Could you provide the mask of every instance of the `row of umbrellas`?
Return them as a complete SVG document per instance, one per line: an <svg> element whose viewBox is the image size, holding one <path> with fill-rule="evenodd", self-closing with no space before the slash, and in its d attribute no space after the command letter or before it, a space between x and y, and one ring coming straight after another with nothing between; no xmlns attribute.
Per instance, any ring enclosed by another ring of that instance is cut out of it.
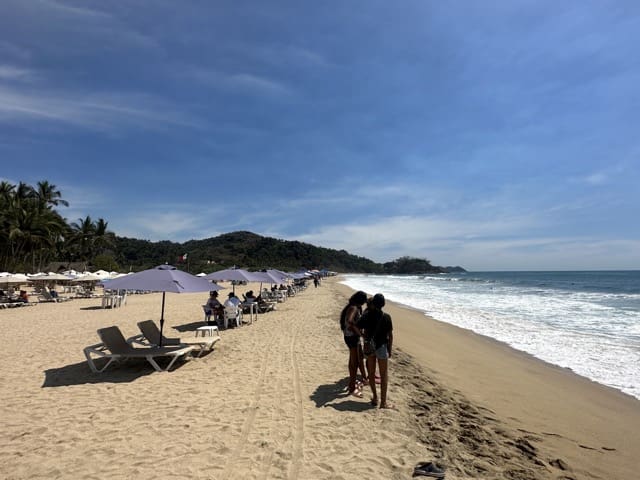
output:
<svg viewBox="0 0 640 480"><path fill-rule="evenodd" d="M196 276L180 270L170 265L161 265L154 268L112 279L101 281L104 288L112 290L142 290L162 292L162 301L160 323L160 347L162 340L162 334L164 323L165 296L167 292L176 293L189 293L219 290L223 288L211 282L216 281L230 281L235 282L239 281L271 283L283 283L294 276L275 269L262 272L251 272L241 269L226 269L202 276Z"/></svg>
<svg viewBox="0 0 640 480"><path fill-rule="evenodd" d="M59 274L51 274L32 276L10 274L12 275L0 276L0 284L24 284L30 282L51 282L68 281L73 283L90 282L96 282L102 280L102 278L91 274L84 275L74 278Z"/></svg>

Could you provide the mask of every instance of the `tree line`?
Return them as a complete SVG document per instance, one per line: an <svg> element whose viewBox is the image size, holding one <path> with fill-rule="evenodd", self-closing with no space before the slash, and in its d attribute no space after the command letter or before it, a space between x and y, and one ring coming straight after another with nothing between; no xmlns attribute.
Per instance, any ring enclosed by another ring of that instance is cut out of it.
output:
<svg viewBox="0 0 640 480"><path fill-rule="evenodd" d="M301 242L265 237L246 231L233 232L202 240L192 240L182 243L167 241L156 242L117 236L108 229L108 222L101 218L95 221L89 215L70 223L56 209L69 206L58 187L45 180L32 186L22 182L16 185L2 180L0 187L0 271L43 272L53 261L68 265L82 263L85 270L138 271L165 263L175 264L191 273L210 272L225 268L238 267L254 270L273 268L289 271L304 269L325 269L338 272L405 274L443 272L441 267L432 266L428 259L405 257L382 264L360 256L353 255L344 250L337 250L316 246Z"/></svg>

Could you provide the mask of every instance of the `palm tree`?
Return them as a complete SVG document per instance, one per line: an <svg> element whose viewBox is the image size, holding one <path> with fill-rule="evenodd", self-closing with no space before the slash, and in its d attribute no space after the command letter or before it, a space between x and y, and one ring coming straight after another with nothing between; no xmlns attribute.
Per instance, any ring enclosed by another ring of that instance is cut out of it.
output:
<svg viewBox="0 0 640 480"><path fill-rule="evenodd" d="M71 223L72 235L70 241L77 249L80 256L85 260L92 258L93 254L93 241L95 234L95 225L90 216L88 215L83 219L79 217L78 222Z"/></svg>
<svg viewBox="0 0 640 480"><path fill-rule="evenodd" d="M96 249L102 251L113 246L115 235L107 229L108 223L103 218L94 223L89 215L70 226L66 221L54 208L60 205L68 206L68 202L63 199L59 189L47 181L38 182L37 189L23 182L14 185L6 181L0 181L0 270L14 271L18 268L42 268L47 261L63 258L69 259L74 249L86 260L93 258Z"/></svg>
<svg viewBox="0 0 640 480"><path fill-rule="evenodd" d="M93 246L96 253L103 253L107 249L115 247L115 234L107 229L108 223L103 218L99 218L94 225L94 231Z"/></svg>
<svg viewBox="0 0 640 480"><path fill-rule="evenodd" d="M54 185L45 180L38 182L36 194L41 208L47 208L60 205L69 206L67 201L62 199L61 191Z"/></svg>

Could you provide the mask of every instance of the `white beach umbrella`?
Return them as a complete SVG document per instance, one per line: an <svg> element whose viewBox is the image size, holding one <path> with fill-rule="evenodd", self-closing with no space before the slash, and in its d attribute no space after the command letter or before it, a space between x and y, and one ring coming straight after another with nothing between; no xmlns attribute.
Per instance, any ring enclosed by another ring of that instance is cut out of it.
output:
<svg viewBox="0 0 640 480"><path fill-rule="evenodd" d="M13 284L17 285L27 283L28 281L27 276L22 274L17 274L11 275L12 274L0 277L0 284Z"/></svg>
<svg viewBox="0 0 640 480"><path fill-rule="evenodd" d="M101 277L91 274L87 274L89 275L83 275L76 278L72 280L74 283L91 282L95 282L103 280Z"/></svg>

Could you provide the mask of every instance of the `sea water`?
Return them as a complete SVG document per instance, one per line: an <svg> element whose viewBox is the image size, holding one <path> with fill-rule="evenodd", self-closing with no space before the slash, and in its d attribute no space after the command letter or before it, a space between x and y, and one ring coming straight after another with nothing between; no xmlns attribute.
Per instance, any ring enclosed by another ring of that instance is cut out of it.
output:
<svg viewBox="0 0 640 480"><path fill-rule="evenodd" d="M470 272L458 274L416 275L344 275L343 283L356 290L363 290L369 294L383 293L387 299L422 311L434 318L491 337L548 362L570 369L578 374L627 393L640 399L640 271L582 271L578 272Z"/></svg>

